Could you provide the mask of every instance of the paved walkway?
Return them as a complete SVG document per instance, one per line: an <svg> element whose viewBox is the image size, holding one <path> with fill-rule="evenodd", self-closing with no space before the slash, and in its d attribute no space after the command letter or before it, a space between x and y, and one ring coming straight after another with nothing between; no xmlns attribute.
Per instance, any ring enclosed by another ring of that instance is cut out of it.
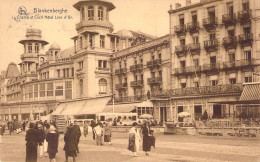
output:
<svg viewBox="0 0 260 162"><path fill-rule="evenodd" d="M146 156L143 151L138 152L139 157L132 157L130 152L126 149L128 140L126 133L113 133L112 145L97 146L91 138L91 133L86 138L82 136L79 147L80 151L76 161L83 162L100 162L104 161L108 162L135 161L139 162L164 161L196 161L200 162L207 161L260 161L260 140L255 138L239 138L231 137L233 138L216 137L198 136L170 135L156 134L156 148L151 150L150 156ZM25 140L24 142L25 133L20 134L8 135L3 135L3 144L0 144L0 158L1 162L21 162L25 161ZM61 162L65 161L63 148L64 144L63 139L63 135L60 136L59 151L56 158L57 162ZM39 158L38 162L43 162L48 161L48 156L43 158Z"/></svg>

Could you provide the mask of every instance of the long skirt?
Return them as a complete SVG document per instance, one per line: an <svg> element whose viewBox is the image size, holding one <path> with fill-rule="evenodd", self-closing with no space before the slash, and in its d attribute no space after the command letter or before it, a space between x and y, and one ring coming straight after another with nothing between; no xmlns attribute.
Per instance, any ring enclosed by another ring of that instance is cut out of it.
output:
<svg viewBox="0 0 260 162"><path fill-rule="evenodd" d="M33 143L27 143L26 146L26 162L37 162L37 145Z"/></svg>
<svg viewBox="0 0 260 162"><path fill-rule="evenodd" d="M128 150L134 152L139 152L139 142L140 144L139 140L131 139L130 137L128 145Z"/></svg>
<svg viewBox="0 0 260 162"><path fill-rule="evenodd" d="M143 151L150 151L151 149L151 138L148 136L143 136Z"/></svg>
<svg viewBox="0 0 260 162"><path fill-rule="evenodd" d="M111 142L111 138L110 135L104 135L104 142Z"/></svg>

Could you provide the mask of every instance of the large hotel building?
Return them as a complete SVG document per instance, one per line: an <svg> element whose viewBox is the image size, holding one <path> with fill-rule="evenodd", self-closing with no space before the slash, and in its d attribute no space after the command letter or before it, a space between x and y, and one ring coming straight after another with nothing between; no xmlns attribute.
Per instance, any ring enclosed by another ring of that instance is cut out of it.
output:
<svg viewBox="0 0 260 162"><path fill-rule="evenodd" d="M49 43L42 39L42 31L38 29L27 29L25 38L18 42L24 47L19 70L16 64L10 63L6 71L1 72L0 85L0 120L25 120L29 118L50 114L58 116L68 116L76 118L91 118L100 112L111 112L112 96L114 103L114 112L136 112L140 114L152 114L157 121L166 122L178 122L178 112L189 112L193 120L199 120L205 110L211 118L234 118L246 109L259 117L259 105L254 105L254 109L249 110L246 106L225 104L229 102L239 101L243 90L243 83L252 82L252 75L259 72L260 54L260 29L256 27L260 25L260 2L256 0L202 0L198 3L192 3L188 0L183 8L180 4L171 5L169 10L170 24L170 34L157 38L145 33L125 29L115 32L113 26L109 20L109 13L115 8L114 4L105 0L83 0L73 5L80 14L80 22L76 24L77 35L73 37L74 47L62 50L57 43L52 43L46 53L43 48Z"/></svg>

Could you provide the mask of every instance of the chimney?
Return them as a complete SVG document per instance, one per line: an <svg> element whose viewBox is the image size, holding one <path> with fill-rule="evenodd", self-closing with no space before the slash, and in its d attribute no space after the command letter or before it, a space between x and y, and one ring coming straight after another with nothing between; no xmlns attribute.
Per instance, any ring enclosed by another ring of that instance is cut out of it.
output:
<svg viewBox="0 0 260 162"><path fill-rule="evenodd" d="M181 4L179 3L175 3L175 9L177 9L181 7Z"/></svg>
<svg viewBox="0 0 260 162"><path fill-rule="evenodd" d="M190 5L191 4L191 0L186 0L186 6Z"/></svg>

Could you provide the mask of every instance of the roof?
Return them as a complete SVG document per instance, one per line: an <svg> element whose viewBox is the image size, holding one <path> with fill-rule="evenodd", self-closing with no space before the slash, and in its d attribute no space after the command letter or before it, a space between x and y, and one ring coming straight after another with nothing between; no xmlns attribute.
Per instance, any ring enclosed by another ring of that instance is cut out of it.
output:
<svg viewBox="0 0 260 162"><path fill-rule="evenodd" d="M242 93L240 99L240 101L252 101L256 100L260 101L260 83L255 83L257 84L249 84L245 85Z"/></svg>
<svg viewBox="0 0 260 162"><path fill-rule="evenodd" d="M110 11L116 8L113 3L107 0L81 0L79 1L75 4L72 6L74 7L79 11L82 4L82 3L91 2L95 2L102 3L106 4L109 10Z"/></svg>
<svg viewBox="0 0 260 162"><path fill-rule="evenodd" d="M127 30L124 29L120 30L115 34L121 38L133 38L133 36L132 32L131 32L128 30Z"/></svg>
<svg viewBox="0 0 260 162"><path fill-rule="evenodd" d="M74 53L74 47L70 47L72 48L68 48L66 49L61 51L60 54L61 59L66 58L67 58L71 57Z"/></svg>
<svg viewBox="0 0 260 162"><path fill-rule="evenodd" d="M156 39L157 37L143 32L139 31L133 31L131 30L129 31L133 33L131 34L137 35L141 35L150 39Z"/></svg>
<svg viewBox="0 0 260 162"><path fill-rule="evenodd" d="M59 45L60 44L54 43L50 45L49 50L53 50L52 49L56 50L60 50L61 49Z"/></svg>
<svg viewBox="0 0 260 162"><path fill-rule="evenodd" d="M16 64L12 62L8 65L7 69L5 78L6 77L7 78L12 78L16 77L20 75L20 73Z"/></svg>

